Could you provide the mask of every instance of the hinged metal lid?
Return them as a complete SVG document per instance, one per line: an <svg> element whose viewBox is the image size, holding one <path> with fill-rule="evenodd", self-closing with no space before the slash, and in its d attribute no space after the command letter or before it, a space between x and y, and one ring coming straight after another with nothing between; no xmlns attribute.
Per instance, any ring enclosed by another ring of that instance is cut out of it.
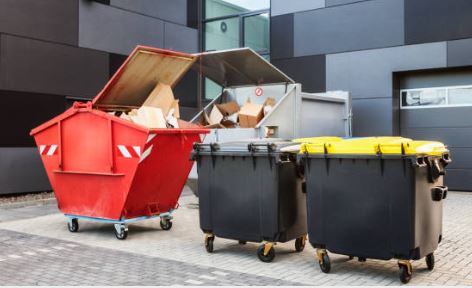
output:
<svg viewBox="0 0 472 288"><path fill-rule="evenodd" d="M195 61L197 56L183 53L160 49L142 46L137 46L103 89L95 98L93 101L94 106L105 107L132 107L137 108L142 105L158 82L174 87L181 78L190 68Z"/></svg>
<svg viewBox="0 0 472 288"><path fill-rule="evenodd" d="M294 83L293 80L262 57L250 48L235 49L200 53L194 55L198 56L198 61L194 64L193 68L223 87L242 86L254 86L266 84L287 83Z"/></svg>

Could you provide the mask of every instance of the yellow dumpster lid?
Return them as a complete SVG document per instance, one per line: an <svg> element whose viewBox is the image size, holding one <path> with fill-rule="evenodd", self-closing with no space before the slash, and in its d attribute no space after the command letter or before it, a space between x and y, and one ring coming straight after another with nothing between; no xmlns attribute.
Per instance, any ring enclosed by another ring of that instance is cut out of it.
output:
<svg viewBox="0 0 472 288"><path fill-rule="evenodd" d="M376 155L380 154L399 155L441 155L448 152L447 148L443 143L435 141L416 141L409 138L395 137L368 137L364 138L347 139L340 141L330 141L314 143L302 143L300 153L319 154L323 153L332 154L355 155Z"/></svg>
<svg viewBox="0 0 472 288"><path fill-rule="evenodd" d="M325 136L321 137L315 137L301 138L293 139L292 142L299 143L322 143L329 142L342 141L343 139L339 137L331 136Z"/></svg>

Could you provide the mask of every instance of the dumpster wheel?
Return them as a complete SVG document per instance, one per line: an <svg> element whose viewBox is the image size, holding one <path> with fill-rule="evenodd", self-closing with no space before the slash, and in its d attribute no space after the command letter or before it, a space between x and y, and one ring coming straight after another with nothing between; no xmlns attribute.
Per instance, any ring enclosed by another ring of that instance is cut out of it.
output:
<svg viewBox="0 0 472 288"><path fill-rule="evenodd" d="M326 250L324 249L317 249L316 252L318 258L320 269L325 273L329 273L331 268L331 265L329 256Z"/></svg>
<svg viewBox="0 0 472 288"><path fill-rule="evenodd" d="M120 224L115 224L114 231L116 238L120 240L124 240L127 238L128 234L128 229L126 225Z"/></svg>
<svg viewBox="0 0 472 288"><path fill-rule="evenodd" d="M431 253L427 255L426 258L425 258L428 270L431 271L433 270L435 265L435 260L434 255L435 254Z"/></svg>
<svg viewBox="0 0 472 288"><path fill-rule="evenodd" d="M72 218L70 219L69 220L67 224L68 228L68 230L71 232L77 232L79 228L79 226L78 219L76 218Z"/></svg>
<svg viewBox="0 0 472 288"><path fill-rule="evenodd" d="M273 247L274 243L272 243L268 242L270 243L265 243L259 246L257 252L258 257L262 262L266 262L267 263L272 262L275 257L275 250Z"/></svg>
<svg viewBox="0 0 472 288"><path fill-rule="evenodd" d="M300 237L295 240L295 250L298 252L302 252L304 250L306 242L306 235L301 237Z"/></svg>
<svg viewBox="0 0 472 288"><path fill-rule="evenodd" d="M160 223L160 228L161 226L162 230L165 230L166 231L171 229L172 227L172 221L170 219L162 218L161 217Z"/></svg>
<svg viewBox="0 0 472 288"><path fill-rule="evenodd" d="M410 262L406 260L399 260L398 262L399 270L399 274L401 282L404 284L408 283L411 279L412 275L412 266Z"/></svg>
<svg viewBox="0 0 472 288"><path fill-rule="evenodd" d="M208 253L212 253L213 251L213 244L215 237L212 235L207 234L206 236L205 234L205 246L206 250Z"/></svg>

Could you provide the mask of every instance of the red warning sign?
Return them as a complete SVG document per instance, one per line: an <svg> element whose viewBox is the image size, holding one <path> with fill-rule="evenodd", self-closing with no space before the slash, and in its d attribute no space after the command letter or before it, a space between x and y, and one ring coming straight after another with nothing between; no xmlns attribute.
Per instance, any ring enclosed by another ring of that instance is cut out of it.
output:
<svg viewBox="0 0 472 288"><path fill-rule="evenodd" d="M263 93L263 89L261 87L257 87L255 90L255 95L257 96L261 96Z"/></svg>

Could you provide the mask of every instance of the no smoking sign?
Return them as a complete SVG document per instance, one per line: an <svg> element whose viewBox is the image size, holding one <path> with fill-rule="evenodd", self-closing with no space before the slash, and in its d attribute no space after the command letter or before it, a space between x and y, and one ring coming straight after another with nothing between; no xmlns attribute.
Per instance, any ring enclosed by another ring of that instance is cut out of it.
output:
<svg viewBox="0 0 472 288"><path fill-rule="evenodd" d="M255 90L255 95L257 96L261 96L263 93L263 89L261 87L257 87Z"/></svg>

